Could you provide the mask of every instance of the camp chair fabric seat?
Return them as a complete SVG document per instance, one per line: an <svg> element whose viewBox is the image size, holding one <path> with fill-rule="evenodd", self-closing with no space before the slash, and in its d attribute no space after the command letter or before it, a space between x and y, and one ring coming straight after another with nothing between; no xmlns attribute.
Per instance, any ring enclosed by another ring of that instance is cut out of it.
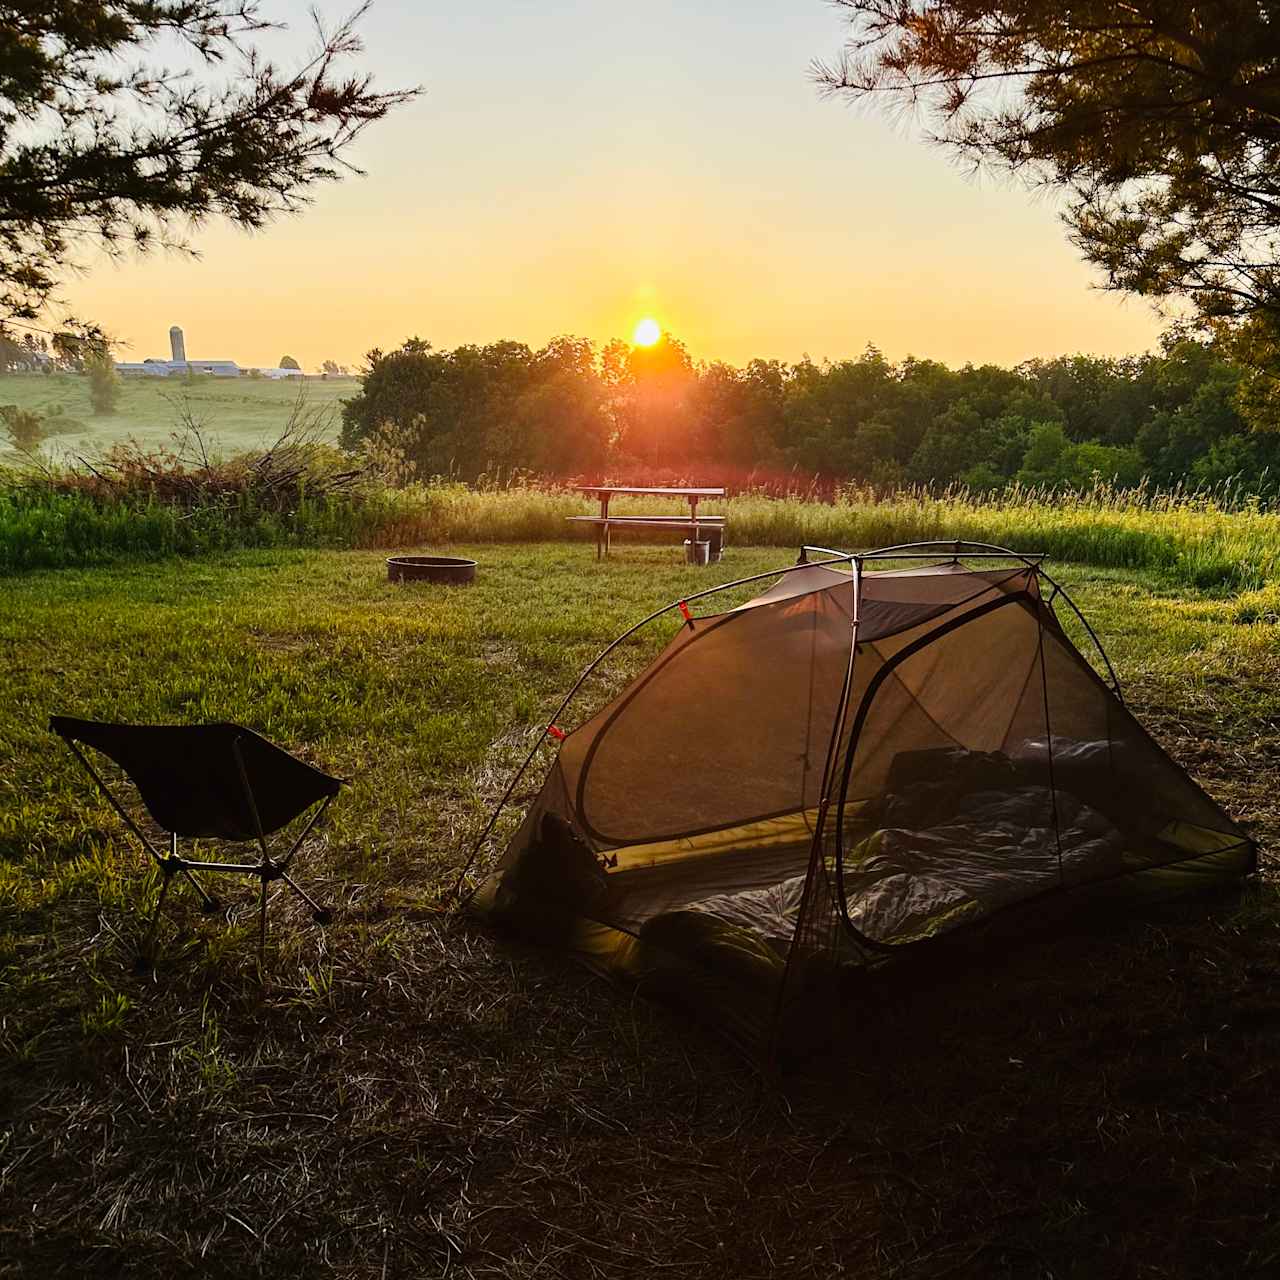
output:
<svg viewBox="0 0 1280 1280"><path fill-rule="evenodd" d="M326 922L330 915L287 874L301 843L345 783L309 765L243 726L224 722L196 725L135 725L52 716L49 728L61 737L156 863L164 883L152 922L152 933L172 877L180 873L196 889L207 911L217 905L194 873L229 872L255 875L261 882L259 949L265 944L267 885L279 879L308 903L317 921ZM153 821L171 837L168 855L160 854L79 748L87 747L111 759L131 780ZM253 862L204 861L178 856L178 838L257 843L260 856ZM271 858L265 838L282 830L310 809L315 811L284 857Z"/></svg>
<svg viewBox="0 0 1280 1280"><path fill-rule="evenodd" d="M49 726L64 739L87 745L111 758L129 776L154 820L164 830L186 838L216 838L232 841L248 841L277 832L317 802L337 795L343 783L302 761L248 729L229 723L184 726L116 724L54 716ZM237 749L251 783L257 820L251 811L236 756Z"/></svg>

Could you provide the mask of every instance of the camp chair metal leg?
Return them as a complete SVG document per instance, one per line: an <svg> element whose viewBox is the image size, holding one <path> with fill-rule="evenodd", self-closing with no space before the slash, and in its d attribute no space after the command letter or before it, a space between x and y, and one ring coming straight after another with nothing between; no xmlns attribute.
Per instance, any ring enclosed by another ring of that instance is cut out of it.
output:
<svg viewBox="0 0 1280 1280"><path fill-rule="evenodd" d="M219 905L215 898L211 896L187 866L179 867L179 871L195 890L200 899L202 910L207 914L219 909ZM180 861L178 851L178 833L170 833L170 859L172 864Z"/></svg>
<svg viewBox="0 0 1280 1280"><path fill-rule="evenodd" d="M330 797L325 799L323 803L314 813L304 829L297 838L289 851L279 865L282 872L287 869L292 860L311 831L324 815L332 799Z"/></svg>
<svg viewBox="0 0 1280 1280"><path fill-rule="evenodd" d="M212 913L220 910L220 902L209 893L190 870L183 868L181 873L194 889L200 898L202 910L206 913Z"/></svg>
<svg viewBox="0 0 1280 1280"><path fill-rule="evenodd" d="M232 744L232 749L240 777L244 794L254 826L261 857L259 872L261 883L259 917L259 963L265 959L267 896L267 886L274 870L270 860L263 829L255 798L237 738Z"/></svg>
<svg viewBox="0 0 1280 1280"><path fill-rule="evenodd" d="M321 906L286 873L282 869L279 874L287 885L311 907L315 921L321 924L328 924L332 918L332 912Z"/></svg>
<svg viewBox="0 0 1280 1280"><path fill-rule="evenodd" d="M259 919L259 962L263 961L265 957L265 949L267 922L267 891L268 881L265 874L261 879Z"/></svg>

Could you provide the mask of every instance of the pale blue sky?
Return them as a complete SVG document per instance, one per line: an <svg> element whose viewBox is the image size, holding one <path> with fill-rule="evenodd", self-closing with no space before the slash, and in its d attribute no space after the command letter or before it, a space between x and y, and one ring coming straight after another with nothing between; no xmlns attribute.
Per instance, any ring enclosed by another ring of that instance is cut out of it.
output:
<svg viewBox="0 0 1280 1280"><path fill-rule="evenodd" d="M345 363L415 333L441 346L516 337L536 345L565 332L607 341L650 311L703 358L855 356L871 341L895 358L911 353L957 363L1084 351L1116 354L1148 348L1161 327L1146 306L1091 290L1094 277L1066 242L1051 202L1005 181L969 177L923 140L913 123L820 99L807 74L809 59L837 51L845 31L836 12L820 0L699 0L697 4L494 0L483 6L379 0L363 23L367 65L386 86L422 83L425 96L369 132L354 157L369 176L319 191L311 212L252 238L218 227L200 233L201 262L168 257L117 268L97 265L70 290L73 303L127 340L131 357L162 353L169 324L184 325L191 355L261 363L289 352L311 367L330 355ZM272 0L266 10L295 24L291 35L270 40L273 52L307 44L305 6ZM321 10L335 16L349 7L325 2Z"/></svg>

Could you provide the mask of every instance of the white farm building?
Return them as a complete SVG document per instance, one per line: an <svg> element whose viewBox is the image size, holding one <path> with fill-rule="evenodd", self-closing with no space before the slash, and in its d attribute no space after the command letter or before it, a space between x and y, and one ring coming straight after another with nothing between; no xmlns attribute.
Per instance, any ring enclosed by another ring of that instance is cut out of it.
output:
<svg viewBox="0 0 1280 1280"><path fill-rule="evenodd" d="M115 362L115 370L123 376L164 377L200 374L217 377L234 378L249 375L255 375L274 380L292 377L305 377L301 370L272 367L242 369L236 362L229 360L188 359L185 352L185 343L182 329L175 325L170 329L171 359L148 358L140 362Z"/></svg>

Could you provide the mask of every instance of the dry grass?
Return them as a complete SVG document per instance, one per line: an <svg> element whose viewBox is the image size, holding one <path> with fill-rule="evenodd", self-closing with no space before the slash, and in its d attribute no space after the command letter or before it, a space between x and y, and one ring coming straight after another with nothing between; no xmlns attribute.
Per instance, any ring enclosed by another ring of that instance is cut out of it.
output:
<svg viewBox="0 0 1280 1280"><path fill-rule="evenodd" d="M844 1049L777 1086L687 1020L612 988L552 955L500 940L441 907L448 867L503 777L491 756L515 754L570 669L646 599L678 595L687 576L666 551L630 551L597 572L581 548L487 548L474 592L417 595L376 582L380 561L360 554L241 558L186 579L168 569L23 579L0 612L0 647L29 684L4 691L0 728L18 779L0 785L0 1275L273 1275L539 1277L1205 1277L1277 1274L1280 1236L1272 1200L1280 1040L1280 903L1264 884L1240 905L1020 941L954 965L878 979L852 1010ZM131 694L141 712L217 704L238 719L262 706L271 732L340 771L367 773L304 862L304 881L339 908L334 926L319 931L290 897L276 903L265 971L255 972L251 891L234 892L229 923L200 916L189 894L173 903L155 971L134 971L150 896L113 824L41 735L38 723L52 697L104 710L94 687L155 669ZM1068 583L1107 635L1136 709L1195 773L1226 793L1264 842L1280 835L1275 628L1232 621L1235 602L1153 588L1126 575L1067 572ZM195 631L191 647L123 658L161 623ZM774 553L737 551L724 576L777 562ZM97 632L103 651L81 658L84 634ZM261 702L281 682L291 701Z"/></svg>

